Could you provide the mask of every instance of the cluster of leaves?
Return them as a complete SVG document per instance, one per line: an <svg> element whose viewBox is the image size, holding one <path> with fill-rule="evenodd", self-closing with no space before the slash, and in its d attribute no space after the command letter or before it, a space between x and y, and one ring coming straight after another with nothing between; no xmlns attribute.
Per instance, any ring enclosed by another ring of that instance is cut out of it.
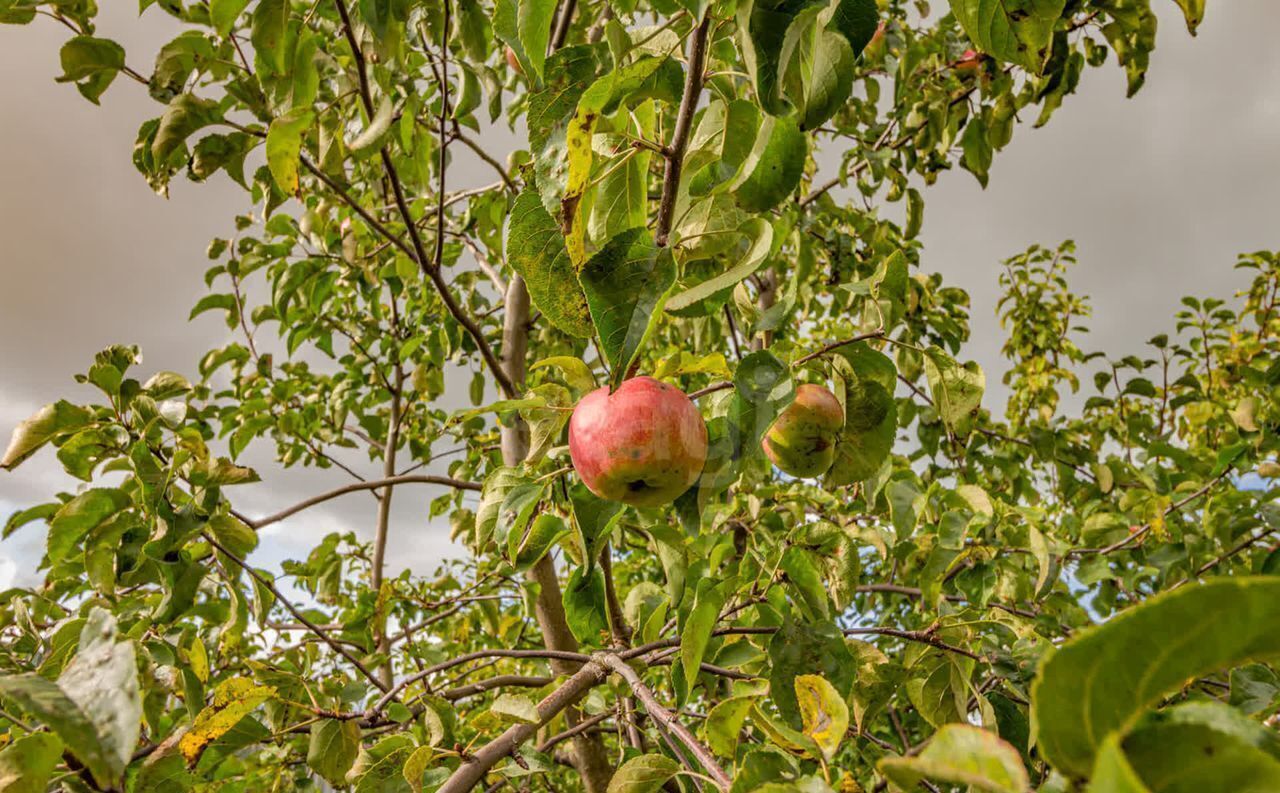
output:
<svg viewBox="0 0 1280 793"><path fill-rule="evenodd" d="M141 126L133 161L159 193L181 172L200 182L220 171L245 188L254 208L210 247L209 289L192 313L221 312L236 337L182 374L137 375L138 350L112 346L79 379L102 392L95 404L53 403L19 427L0 464L10 470L46 446L83 486L11 515L3 533L47 527L44 586L0 594L0 791L311 790L323 783L360 791L463 791L480 784L625 793L715 787L732 792L974 788L989 791L1266 791L1280 784L1274 725L1280 702L1280 555L1275 504L1280 254L1241 256L1254 281L1236 300L1190 299L1144 357L1084 353L1080 320L1090 310L1065 279L1075 248L1033 249L1008 261L1002 283L1010 400L1003 418L984 408L985 373L961 354L968 337L968 295L922 268L923 188L957 163L984 183L1022 114L1046 124L1089 66L1115 55L1137 91L1155 41L1155 15L1145 0L954 0L945 14L921 0L547 0L143 2L182 24L147 77L94 28L95 4L81 0L0 0L0 21L22 25L50 15L75 31L61 53L66 79L95 103L120 75L144 85L164 111ZM697 483L668 509L631 509L599 500L574 481L564 438L567 415L582 394L640 371L693 393L709 427L710 453ZM830 384L847 413L833 466L819 482L781 477L760 454L759 438L803 381ZM392 496L418 484L441 489L423 522L443 516L468 554L430 578L384 574L388 535L425 529L391 520ZM259 529L286 519L305 529L311 506L371 494L372 541L335 533L278 572L253 564ZM269 478L235 462L253 443L273 445L277 464L322 467L351 481L267 516L237 510L234 485ZM503 119L526 133L527 148L491 153L484 134ZM461 158L495 174L491 185L456 187ZM814 154L825 146L841 150L840 174L821 182ZM1093 391L1077 408L1062 395L1093 375ZM882 204L906 203L902 225L880 217ZM1179 0L1193 34L1204 3Z"/></svg>

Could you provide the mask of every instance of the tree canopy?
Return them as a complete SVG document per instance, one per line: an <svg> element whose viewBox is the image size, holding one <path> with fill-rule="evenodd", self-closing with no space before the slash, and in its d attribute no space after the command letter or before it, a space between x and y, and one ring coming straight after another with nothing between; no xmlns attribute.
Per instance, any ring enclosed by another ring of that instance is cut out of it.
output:
<svg viewBox="0 0 1280 793"><path fill-rule="evenodd" d="M0 792L79 791L562 791L595 793L943 790L1135 793L1280 790L1280 513L1275 505L1280 252L1246 252L1236 262L1253 280L1241 294L1187 297L1165 333L1121 351L1093 351L1085 327L1091 303L1069 287L1074 244L1034 245L1004 262L1000 277L1006 405L991 405L984 371L968 358L969 296L929 269L919 238L929 184L958 166L986 185L994 158L1021 128L1048 124L1088 68L1123 68L1131 95L1143 86L1158 26L1147 0L141 0L141 14L170 16L177 34L149 65L96 31L93 0L0 0L0 22L66 26L62 78L92 102L143 89L159 104L140 127L132 161L161 196L173 179L231 179L246 190L246 209L208 249L207 292L190 314L218 313L233 336L181 373L147 370L137 347L107 346L76 379L101 393L93 403L52 402L16 429L0 466L51 453L80 484L74 492L34 495L2 531L47 532L42 586L0 593ZM708 456L693 485L669 505L635 508L594 496L573 469L565 427L580 398L640 374L674 386L692 397L707 429ZM804 383L828 386L844 412L829 469L812 479L782 475L761 452L762 437ZM368 498L368 531L329 534L305 557L268 570L252 562L261 529L337 498ZM293 465L339 470L350 482L264 516L238 509L236 489ZM392 533L446 530L467 552L427 577L385 558ZM391 503L425 487L436 494L413 526L393 519ZM462 161L491 173L491 184L459 186ZM244 466L248 447L271 449L278 469ZM1194 36L1204 0L1176 0ZM516 131L517 150L495 148L499 126ZM840 154L838 174L820 171L817 154Z"/></svg>

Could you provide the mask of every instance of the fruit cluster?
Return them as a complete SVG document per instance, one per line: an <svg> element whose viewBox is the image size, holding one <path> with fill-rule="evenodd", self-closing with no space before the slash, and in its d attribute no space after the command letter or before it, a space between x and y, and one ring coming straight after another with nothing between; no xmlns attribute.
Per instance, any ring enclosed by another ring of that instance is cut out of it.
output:
<svg viewBox="0 0 1280 793"><path fill-rule="evenodd" d="M569 425L569 446L573 466L586 487L602 498L640 507L653 507L671 503L697 481L708 456L708 433L701 414L689 396L672 385L644 376L626 380L613 393L605 386L585 395L574 409ZM762 444L765 454L779 470L794 477L818 477L832 466L837 437L844 425L844 410L836 396L826 387L806 383L798 388L793 402L785 408L767 430Z"/></svg>

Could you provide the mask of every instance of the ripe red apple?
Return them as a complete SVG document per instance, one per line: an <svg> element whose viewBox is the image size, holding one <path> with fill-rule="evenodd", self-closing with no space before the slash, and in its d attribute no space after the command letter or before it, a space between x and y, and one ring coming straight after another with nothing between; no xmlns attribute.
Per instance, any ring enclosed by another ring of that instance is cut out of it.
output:
<svg viewBox="0 0 1280 793"><path fill-rule="evenodd" d="M708 442L706 426L698 410L688 396L678 389L649 377L638 377L626 381L611 394L606 386L587 394L576 406L569 422L569 448L575 470L588 488L602 498L642 507L658 506L672 502L698 479L707 456Z"/></svg>
<svg viewBox="0 0 1280 793"><path fill-rule="evenodd" d="M955 71L959 74L966 77L976 74L980 69L985 57L983 54L971 49L967 49L958 60L952 64Z"/></svg>
<svg viewBox="0 0 1280 793"><path fill-rule="evenodd" d="M868 60L874 60L883 55L882 48L884 42L886 30L886 22L881 19L873 35L864 48L863 53L863 57Z"/></svg>
<svg viewBox="0 0 1280 793"><path fill-rule="evenodd" d="M837 436L844 424L844 411L835 395L825 387L813 384L804 384L797 388L794 401L782 411L766 433L762 444L765 454L780 470L793 476L806 478L819 476L827 471L833 463Z"/></svg>
<svg viewBox="0 0 1280 793"><path fill-rule="evenodd" d="M508 66L518 74L523 75L523 70L517 55L513 48L508 45L505 49L505 58Z"/></svg>

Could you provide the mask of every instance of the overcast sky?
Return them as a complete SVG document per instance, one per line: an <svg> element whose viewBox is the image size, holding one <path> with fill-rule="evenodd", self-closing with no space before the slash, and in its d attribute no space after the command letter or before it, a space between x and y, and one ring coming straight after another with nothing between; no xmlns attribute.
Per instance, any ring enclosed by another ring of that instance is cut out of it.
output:
<svg viewBox="0 0 1280 793"><path fill-rule="evenodd" d="M1179 298L1187 293L1227 295L1243 281L1231 268L1237 252L1280 247L1280 6L1273 0L1233 0L1211 4L1197 38L1188 36L1174 1L1156 0L1161 26L1147 84L1137 97L1126 101L1124 73L1113 64L1087 70L1079 90L1044 129L1019 128L1011 145L996 157L987 190L958 168L926 191L923 268L971 292L975 338L968 354L982 362L992 386L999 381L1001 339L994 312L1000 261L1036 242L1052 245L1071 237L1079 244L1080 264L1070 275L1073 286L1094 300L1088 349L1135 352L1148 337L1169 329ZM247 210L245 193L220 174L203 186L175 178L168 201L152 194L129 160L138 125L162 110L141 87L121 77L94 108L69 85L54 83L66 30L43 17L27 27L0 27L0 108L0 235L5 241L0 308L0 446L17 423L56 397L85 398L71 379L108 343L137 343L144 351L143 373L166 368L193 374L200 353L227 340L227 329L213 313L188 324L189 309L202 294L207 240L229 232L233 215ZM271 528L254 560L262 565L305 554L319 536L339 528L372 535L373 500L359 493ZM423 487L397 489L390 573L406 565L425 574L451 549L444 527L425 522L427 503L438 491ZM158 47L177 33L171 19L156 8L134 20L131 3L104 3L99 33L125 44L130 63L146 73ZM270 481L233 492L237 507L254 515L274 511L341 480L335 476L262 467ZM0 516L74 486L46 451L12 474L0 473ZM44 535L39 527L28 527L0 544L0 586L34 583ZM491 181L493 175L465 159L451 173L456 188ZM1004 396L995 388L985 404L999 410ZM495 133L494 148L508 148L513 136ZM261 445L251 463L266 463Z"/></svg>

